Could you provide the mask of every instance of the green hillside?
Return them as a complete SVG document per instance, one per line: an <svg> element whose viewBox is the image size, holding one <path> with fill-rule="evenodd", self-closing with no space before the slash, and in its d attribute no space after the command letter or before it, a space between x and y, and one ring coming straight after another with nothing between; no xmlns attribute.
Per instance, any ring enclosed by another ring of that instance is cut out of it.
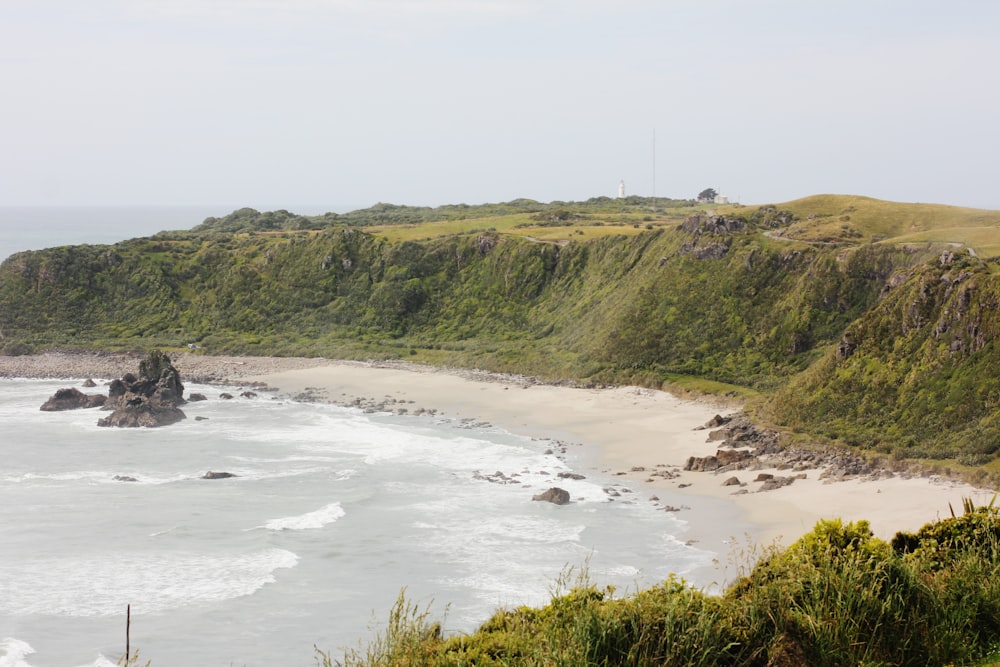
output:
<svg viewBox="0 0 1000 667"><path fill-rule="evenodd" d="M821 195L774 206L709 206L689 201L637 198L541 203L523 199L501 204L431 208L379 205L358 212L312 216L242 209L192 228L106 246L75 246L15 254L0 266L0 347L10 355L56 346L127 348L200 346L203 352L369 358L392 357L602 383L678 384L747 396L760 417L791 430L905 458L935 458L988 467L997 455L998 402L995 362L997 271L1000 212L921 204L900 204L859 197Z"/></svg>

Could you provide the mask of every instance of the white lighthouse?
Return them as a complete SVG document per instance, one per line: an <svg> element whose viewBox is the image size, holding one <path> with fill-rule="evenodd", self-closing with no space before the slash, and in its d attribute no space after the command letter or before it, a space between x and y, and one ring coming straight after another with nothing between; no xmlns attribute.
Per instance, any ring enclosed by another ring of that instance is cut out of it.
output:
<svg viewBox="0 0 1000 667"><path fill-rule="evenodd" d="M617 198L622 199L626 197L625 190L625 184L623 179L619 182L617 194Z"/></svg>

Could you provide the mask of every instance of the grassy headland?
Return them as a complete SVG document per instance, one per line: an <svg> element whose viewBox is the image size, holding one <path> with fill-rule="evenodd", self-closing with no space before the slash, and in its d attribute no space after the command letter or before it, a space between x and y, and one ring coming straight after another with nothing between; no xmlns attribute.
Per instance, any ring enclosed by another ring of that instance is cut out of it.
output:
<svg viewBox="0 0 1000 667"><path fill-rule="evenodd" d="M73 246L15 254L0 267L0 345L7 354L64 346L124 349L197 345L206 353L396 359L532 374L550 380L694 387L749 397L758 416L781 428L895 457L929 459L991 472L1000 441L1000 363L994 347L999 324L996 252L1000 247L1000 212L921 204L899 204L861 197L821 195L774 206L710 206L689 201L637 198L542 203L526 200L491 205L429 208L382 205L350 213L309 217L243 209L192 228L106 246Z"/></svg>

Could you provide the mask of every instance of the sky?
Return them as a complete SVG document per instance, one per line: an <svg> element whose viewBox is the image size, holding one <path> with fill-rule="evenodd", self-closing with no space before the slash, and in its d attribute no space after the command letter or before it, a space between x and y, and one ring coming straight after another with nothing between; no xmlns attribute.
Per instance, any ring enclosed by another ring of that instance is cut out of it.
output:
<svg viewBox="0 0 1000 667"><path fill-rule="evenodd" d="M859 194L896 201L941 203L1000 209L997 161L1000 156L1000 4L991 0L615 0L0 0L0 206L249 206L265 209L349 210L381 202L415 205L498 202L519 198L571 201L616 194L622 179L628 194L692 198L708 186L742 203L777 203L819 193Z"/></svg>

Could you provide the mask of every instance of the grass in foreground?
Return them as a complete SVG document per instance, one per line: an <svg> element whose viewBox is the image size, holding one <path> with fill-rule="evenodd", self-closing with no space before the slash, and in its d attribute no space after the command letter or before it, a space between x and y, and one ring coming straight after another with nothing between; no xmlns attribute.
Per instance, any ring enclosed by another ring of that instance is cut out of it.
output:
<svg viewBox="0 0 1000 667"><path fill-rule="evenodd" d="M525 607L499 612L472 634L445 638L427 613L400 597L385 630L369 645L338 658L318 650L316 662L324 667L568 665L716 665L779 666L996 664L1000 639L1000 514L991 506L978 508L966 503L966 514L926 525L915 534L900 533L890 542L873 537L867 522L824 521L786 550L771 549L721 596L706 595L675 579L632 595L616 598L613 591L581 580L540 609Z"/></svg>

